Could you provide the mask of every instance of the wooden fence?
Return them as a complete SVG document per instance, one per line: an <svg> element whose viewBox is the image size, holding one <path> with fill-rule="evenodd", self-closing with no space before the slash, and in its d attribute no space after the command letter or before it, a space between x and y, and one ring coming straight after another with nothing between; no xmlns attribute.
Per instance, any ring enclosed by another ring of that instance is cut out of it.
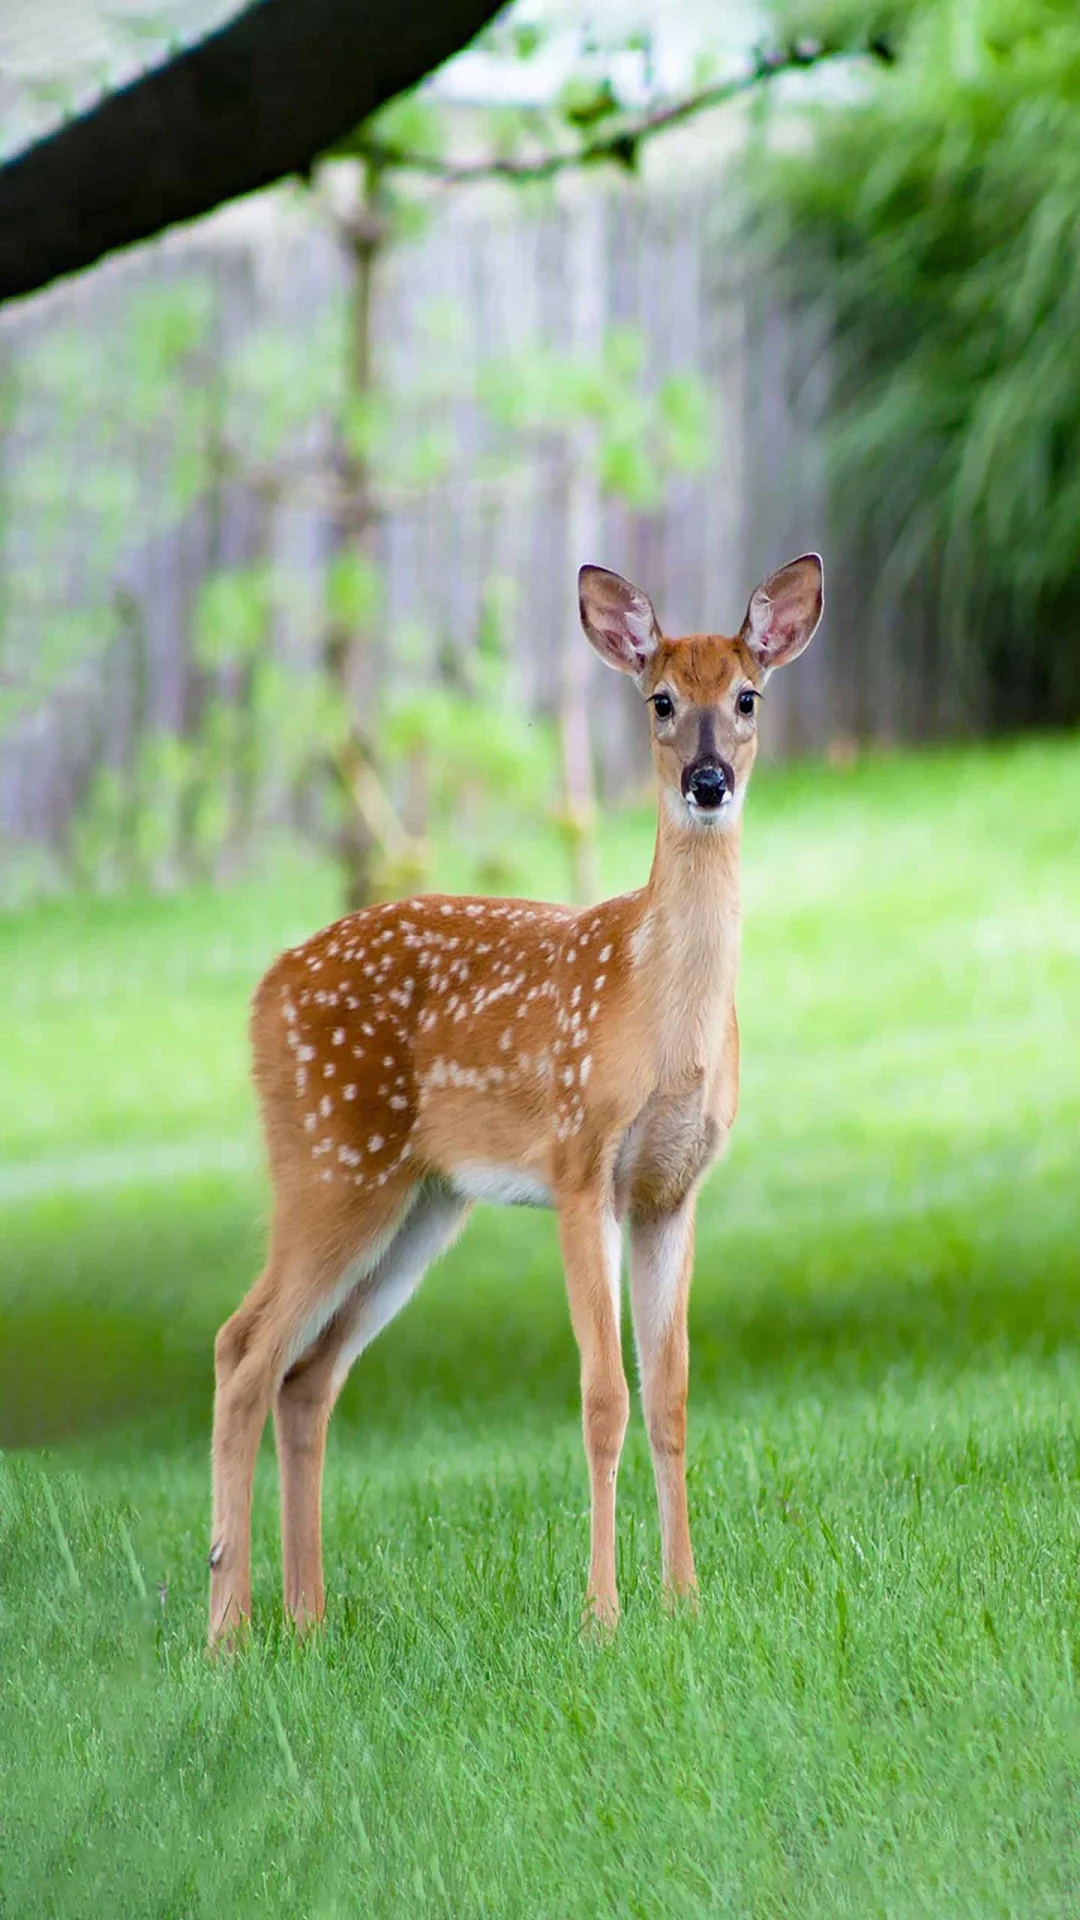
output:
<svg viewBox="0 0 1080 1920"><path fill-rule="evenodd" d="M828 359L822 326L780 310L763 275L747 272L714 179L576 187L536 208L499 189L448 202L417 238L397 244L380 262L373 331L380 380L421 425L453 432L453 471L393 502L377 530L388 640L421 627L439 648L474 646L486 585L494 574L514 583L513 661L521 697L550 711L563 647L576 642L575 568L590 557L632 576L650 592L667 630L733 629L760 574L810 545L825 551L830 592L826 626L798 671L773 683L766 725L771 752L818 750L844 738L931 731L935 715L914 708L905 663L927 616L877 603L866 553L837 552L830 538L819 443L828 405ZM266 496L224 472L177 514L168 490L186 400L157 418L102 417L98 389L125 385L115 360L132 300L172 284L211 290L214 320L199 357L199 382L226 389L245 341L268 328L302 357L327 351L322 320L343 299L343 262L333 237L288 194L265 197L251 221L233 217L147 247L0 318L0 387L9 397L0 428L0 774L0 843L9 862L28 849L61 850L96 766L125 764L137 728L184 732L205 693L206 669L195 659L192 612L213 570L260 557L317 580L333 539L332 516L317 497ZM672 477L658 506L635 512L582 479L567 435L529 436L489 475L498 436L476 392L484 365L536 343L587 356L621 323L641 331L647 382L689 370L709 390L710 452L705 469ZM596 664L585 679L604 792L617 793L642 766L641 721L629 690ZM304 660L313 643L309 627L278 616L272 644L285 659ZM431 334L449 334L436 356L454 369L452 393L431 382ZM49 364L54 348L62 368L63 405ZM270 785L260 804L280 804Z"/></svg>

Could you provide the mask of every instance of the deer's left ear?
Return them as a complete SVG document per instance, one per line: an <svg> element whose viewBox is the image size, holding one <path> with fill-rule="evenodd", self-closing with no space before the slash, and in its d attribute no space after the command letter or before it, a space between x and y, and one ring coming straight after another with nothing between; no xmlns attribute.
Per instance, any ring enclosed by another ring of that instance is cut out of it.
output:
<svg viewBox="0 0 1080 1920"><path fill-rule="evenodd" d="M751 596L740 636L763 668L769 670L793 660L809 644L821 619L823 608L823 565L819 554L811 553L800 556L767 577Z"/></svg>

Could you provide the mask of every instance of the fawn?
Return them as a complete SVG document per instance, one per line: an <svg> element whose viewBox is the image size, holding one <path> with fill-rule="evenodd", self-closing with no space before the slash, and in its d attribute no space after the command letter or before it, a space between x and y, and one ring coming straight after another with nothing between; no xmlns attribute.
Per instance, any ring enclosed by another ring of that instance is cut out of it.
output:
<svg viewBox="0 0 1080 1920"><path fill-rule="evenodd" d="M620 1342L621 1234L628 1222L633 1322L660 1515L664 1585L677 1595L695 1588L685 1486L688 1314L696 1188L734 1123L739 1075L735 993L738 952L740 816L756 748L756 709L768 674L806 648L823 613L822 561L808 553L769 575L752 596L739 635L664 639L647 596L616 574L588 565L578 575L584 634L606 664L632 676L650 710L660 816L651 876L643 889L585 909L516 900L423 896L352 913L277 959L252 999L253 1058L275 1195L266 1269L215 1341L210 1643L236 1628L250 1612L250 1513L256 1450L271 1403L279 1458L285 1605L300 1627L322 1617L321 1489L328 1418L354 1359L412 1296L430 1263L451 1244L475 1199L555 1207L581 1369L584 1439L592 1490L588 1607L604 1622L616 1618L615 1481L630 1406Z"/></svg>

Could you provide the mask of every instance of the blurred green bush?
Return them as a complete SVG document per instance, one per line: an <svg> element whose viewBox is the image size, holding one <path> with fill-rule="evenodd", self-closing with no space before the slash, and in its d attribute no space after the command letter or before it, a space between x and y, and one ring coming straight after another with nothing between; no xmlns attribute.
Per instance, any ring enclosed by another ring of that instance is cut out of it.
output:
<svg viewBox="0 0 1080 1920"><path fill-rule="evenodd" d="M942 638L940 660L957 678L968 706L992 726L1074 721L1080 714L1080 630L1075 585L1080 552L1080 369L1075 337L1080 309L1080 11L1068 0L902 0L874 11L846 0L808 7L780 0L773 18L834 41L865 45L869 27L887 36L895 61L861 69L858 83L811 106L806 138L754 151L752 197L760 242L783 262L794 302L823 311L832 344L834 408L829 439L831 486L840 542L862 540L891 599L910 589L933 594Z"/></svg>

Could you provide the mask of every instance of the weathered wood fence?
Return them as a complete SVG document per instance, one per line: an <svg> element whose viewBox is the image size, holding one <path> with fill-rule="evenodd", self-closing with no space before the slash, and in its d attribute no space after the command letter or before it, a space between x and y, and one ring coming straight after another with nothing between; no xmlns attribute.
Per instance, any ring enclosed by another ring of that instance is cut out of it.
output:
<svg viewBox="0 0 1080 1920"><path fill-rule="evenodd" d="M826 627L797 673L774 682L766 724L772 753L820 749L844 738L931 731L935 714L911 697L911 609L880 606L872 591L872 556L836 551L828 523L819 431L828 407L828 363L822 327L779 310L763 275L747 272L714 180L663 186L590 185L537 209L498 189L448 202L417 239L397 244L380 263L374 337L381 378L426 426L453 431L453 475L415 488L388 509L377 530L390 658L396 636L421 627L439 648L474 646L486 585L494 574L514 583L513 655L523 697L545 710L555 698L560 650L575 631L574 572L589 557L628 573L648 589L669 632L733 626L761 572L809 545L825 550L830 589ZM96 765L123 765L139 726L184 732L205 692L206 669L196 661L191 624L201 584L214 569L259 557L316 577L326 561L332 518L317 497L266 496L224 472L177 516L165 484L182 421L175 405L161 418L99 417L99 386L123 387L125 370L114 365L126 307L149 288L201 284L213 293L213 325L200 353L200 380L226 388L243 341L268 326L302 353L325 351L319 320L343 297L343 263L331 235L287 196L263 200L249 224L236 217L141 250L0 319L0 568L0 849L59 848ZM705 470L672 478L658 507L642 513L575 483L565 434L530 438L488 475L495 435L474 390L484 364L535 343L588 355L618 322L641 330L648 381L692 369L710 391L710 456ZM586 679L604 792L618 792L641 766L640 722L627 689L597 666ZM453 392L424 395L432 331L453 334L440 353L454 368ZM283 615L275 619L273 647L294 661L313 645L310 628ZM49 377L50 349L66 341L63 406ZM111 545L101 537L102 489L111 508ZM80 395L71 408L72 342Z"/></svg>

